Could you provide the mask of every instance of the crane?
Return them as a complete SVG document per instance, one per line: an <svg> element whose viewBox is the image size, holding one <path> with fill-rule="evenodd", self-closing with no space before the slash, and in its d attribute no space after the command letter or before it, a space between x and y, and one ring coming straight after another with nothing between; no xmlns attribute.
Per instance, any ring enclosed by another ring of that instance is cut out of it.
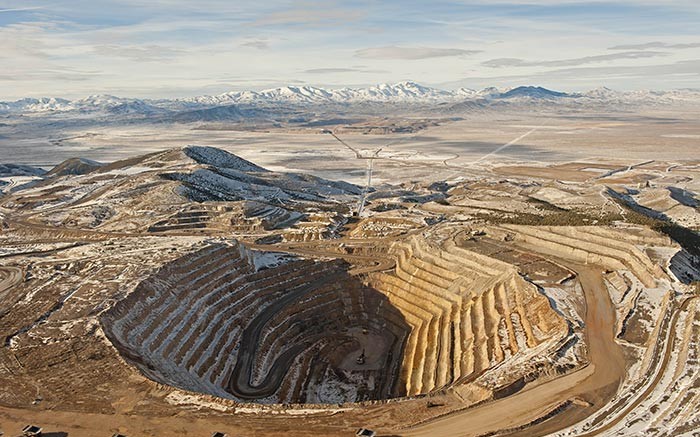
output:
<svg viewBox="0 0 700 437"><path fill-rule="evenodd" d="M350 150L355 154L356 159L367 159L367 168L366 172L367 176L366 183L362 191L356 212L358 217L362 214L366 201L366 197L368 194L371 187L372 179L373 163L374 159L378 158L378 154L384 148L381 147L373 152L372 156L364 156L360 150L354 148L338 137L335 133L330 130L324 130L323 133L329 134L344 146Z"/></svg>

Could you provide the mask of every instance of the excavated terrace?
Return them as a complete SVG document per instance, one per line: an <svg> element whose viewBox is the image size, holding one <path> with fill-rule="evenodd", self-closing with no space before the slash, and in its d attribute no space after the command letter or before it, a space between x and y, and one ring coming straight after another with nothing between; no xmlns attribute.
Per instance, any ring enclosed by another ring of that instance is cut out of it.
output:
<svg viewBox="0 0 700 437"><path fill-rule="evenodd" d="M172 262L147 279L101 318L107 334L122 354L152 380L188 390L248 402L273 403L335 403L377 400L428 393L474 380L484 372L516 355L520 356L542 347L555 350L565 344L569 329L533 285L520 278L512 265L460 248L451 242L440 248L416 237L390 247L389 255L397 260L395 270L370 273L367 278L348 274L348 264L340 260L322 261L287 257L251 250L239 243L214 245ZM525 375L515 370L504 383L510 383Z"/></svg>
<svg viewBox="0 0 700 437"><path fill-rule="evenodd" d="M341 261L320 261L277 258L235 244L213 246L171 263L141 283L131 295L113 308L103 319L105 330L119 351L153 380L190 390L240 400L267 403L337 403L389 398L403 394L403 385L399 383L400 358L410 327L399 310L383 295L347 273L347 264Z"/></svg>

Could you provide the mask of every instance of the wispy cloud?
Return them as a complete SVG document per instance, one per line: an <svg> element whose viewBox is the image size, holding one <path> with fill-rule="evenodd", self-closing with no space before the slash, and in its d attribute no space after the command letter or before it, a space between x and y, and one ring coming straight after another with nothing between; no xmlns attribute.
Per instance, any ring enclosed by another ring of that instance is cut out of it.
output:
<svg viewBox="0 0 700 437"><path fill-rule="evenodd" d="M20 76L14 71L3 71L0 75L0 80L11 82L21 82L29 79L37 81L52 82L56 81L69 82L79 82L88 81L102 74L96 71L79 71L68 68L59 68L52 68L36 69Z"/></svg>
<svg viewBox="0 0 700 437"><path fill-rule="evenodd" d="M659 49L681 49L700 48L700 42L694 43L669 43L661 42L655 41L657 42L652 42L641 44L620 45L608 48L611 50L636 50Z"/></svg>
<svg viewBox="0 0 700 437"><path fill-rule="evenodd" d="M292 26L336 26L340 23L353 22L361 19L366 16L365 12L359 9L348 8L322 2L319 3L307 2L300 7L268 13L261 16L251 23L254 26L277 26L281 25Z"/></svg>
<svg viewBox="0 0 700 437"><path fill-rule="evenodd" d="M243 47L254 48L260 50L264 50L269 48L269 44L267 40L261 39L254 39L256 40L251 40L241 43L240 46Z"/></svg>
<svg viewBox="0 0 700 437"><path fill-rule="evenodd" d="M630 51L618 53L567 59L557 60L529 61L517 58L499 58L486 61L482 65L492 68L515 67L555 67L576 66L588 64L615 61L623 59L634 59L649 58L669 55L668 53L655 51Z"/></svg>
<svg viewBox="0 0 700 437"><path fill-rule="evenodd" d="M44 7L40 7L36 6L38 7L31 7L11 8L0 8L0 13L13 12L21 12L44 9L42 8Z"/></svg>
<svg viewBox="0 0 700 437"><path fill-rule="evenodd" d="M303 73L310 74L327 74L350 73L386 73L389 71L383 70L376 70L357 68L344 68L322 68L308 69L303 71Z"/></svg>
<svg viewBox="0 0 700 437"><path fill-rule="evenodd" d="M122 58L128 59L139 62L160 62L169 61L176 57L187 53L183 50L157 45L135 46L111 45L100 45L94 47L93 52L98 55Z"/></svg>
<svg viewBox="0 0 700 437"><path fill-rule="evenodd" d="M355 52L356 57L369 59L400 60L417 60L433 58L464 56L474 55L482 52L479 50L468 50L456 48L415 47L384 46L386 47L380 47L361 49Z"/></svg>

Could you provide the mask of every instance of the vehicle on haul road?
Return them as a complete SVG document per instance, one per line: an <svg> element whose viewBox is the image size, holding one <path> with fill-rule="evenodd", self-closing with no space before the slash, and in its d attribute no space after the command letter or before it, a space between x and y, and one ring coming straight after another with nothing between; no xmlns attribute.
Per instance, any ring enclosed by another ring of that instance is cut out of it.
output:
<svg viewBox="0 0 700 437"><path fill-rule="evenodd" d="M22 437L41 437L43 429L41 427L34 425L28 425L23 428L22 433Z"/></svg>

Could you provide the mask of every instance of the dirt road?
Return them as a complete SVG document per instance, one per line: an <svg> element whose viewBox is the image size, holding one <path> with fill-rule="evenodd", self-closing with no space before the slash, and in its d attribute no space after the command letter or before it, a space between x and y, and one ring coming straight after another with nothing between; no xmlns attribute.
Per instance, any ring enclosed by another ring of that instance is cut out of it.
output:
<svg viewBox="0 0 700 437"><path fill-rule="evenodd" d="M17 267L5 266L0 266L0 300L4 299L6 292L16 285L22 282L23 273L21 269Z"/></svg>
<svg viewBox="0 0 700 437"><path fill-rule="evenodd" d="M232 372L227 390L242 399L257 399L272 395L276 392L299 353L311 346L314 340L324 335L311 336L302 343L293 345L279 355L272 365L268 373L259 385L253 385L251 381L260 335L267 322L284 308L292 303L300 301L303 296L334 280L333 276L327 275L326 276L287 292L284 296L268 306L246 327L241 336L240 349L237 356L236 364Z"/></svg>

